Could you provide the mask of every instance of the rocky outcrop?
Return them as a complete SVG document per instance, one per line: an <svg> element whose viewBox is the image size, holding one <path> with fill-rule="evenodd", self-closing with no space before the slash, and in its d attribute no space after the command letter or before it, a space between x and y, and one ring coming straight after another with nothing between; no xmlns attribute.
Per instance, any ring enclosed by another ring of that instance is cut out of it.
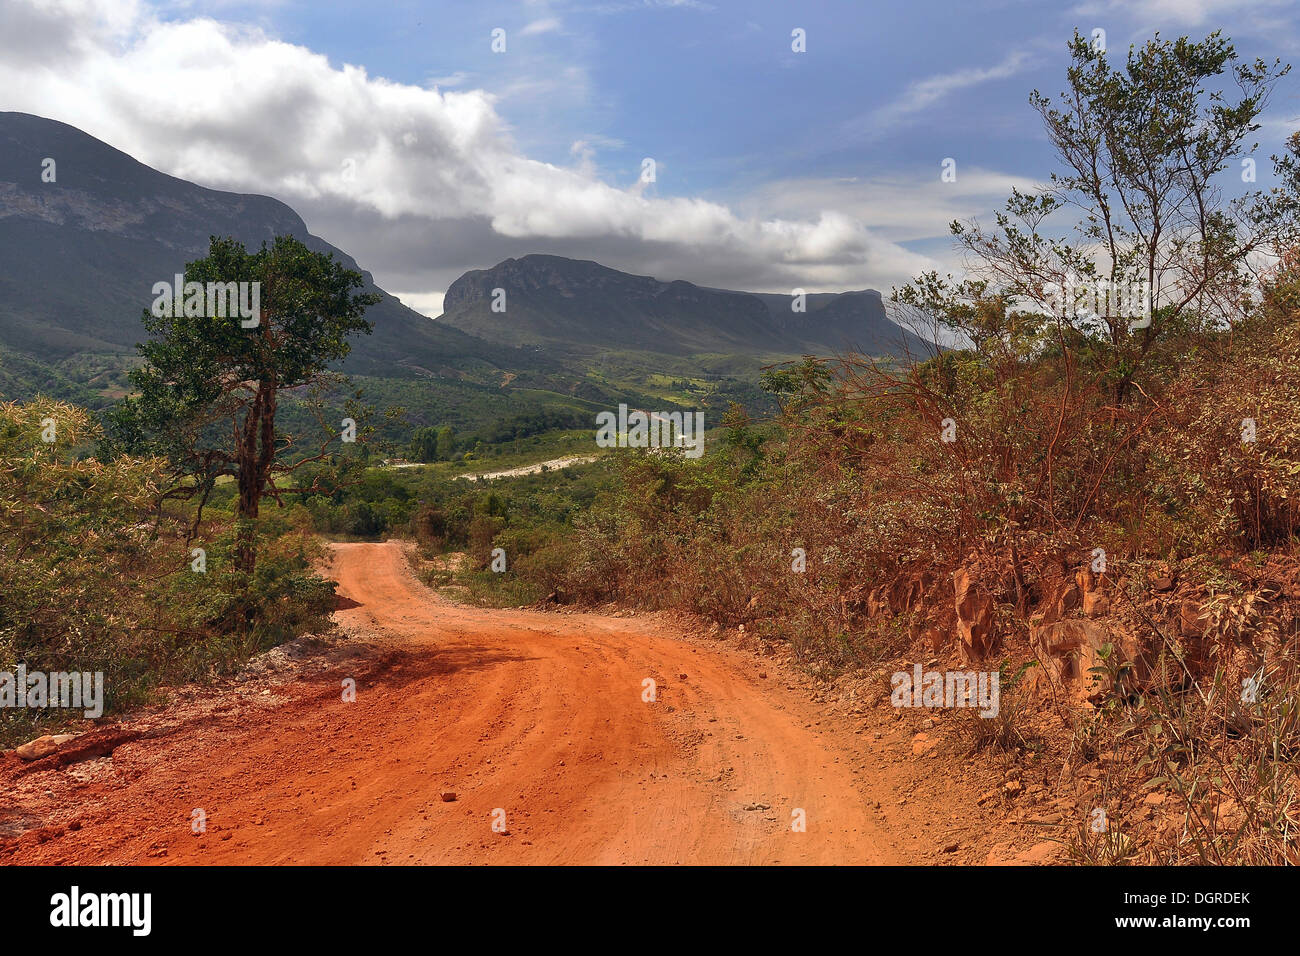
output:
<svg viewBox="0 0 1300 956"><path fill-rule="evenodd" d="M46 735L32 740L17 747L14 752L21 760L28 761L40 759L58 751L62 745L74 739L78 735L72 734L60 734L58 735Z"/></svg>
<svg viewBox="0 0 1300 956"><path fill-rule="evenodd" d="M1101 621L1076 618L1032 627L1030 640L1042 667L1032 680L1043 690L1051 690L1081 701L1095 701L1112 692L1116 678L1124 682L1123 690L1129 690L1145 682L1149 676L1150 656L1137 640Z"/></svg>
<svg viewBox="0 0 1300 956"><path fill-rule="evenodd" d="M1108 615L1111 607L1110 598L1099 591L1090 591L1082 595L1082 611L1087 618L1099 618Z"/></svg>
<svg viewBox="0 0 1300 956"><path fill-rule="evenodd" d="M993 598L974 583L970 572L964 568L955 571L953 576L957 634L959 647L963 660L968 662L983 659L996 648L998 641L995 625L995 611Z"/></svg>

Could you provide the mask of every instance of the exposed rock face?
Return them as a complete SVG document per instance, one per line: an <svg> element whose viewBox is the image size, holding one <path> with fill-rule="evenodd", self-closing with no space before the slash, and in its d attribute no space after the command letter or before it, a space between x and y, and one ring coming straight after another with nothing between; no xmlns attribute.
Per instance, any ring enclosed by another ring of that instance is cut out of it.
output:
<svg viewBox="0 0 1300 956"><path fill-rule="evenodd" d="M963 659L969 661L981 659L995 649L997 640L994 624L994 603L992 597L974 586L969 571L963 568L953 574L957 634Z"/></svg>
<svg viewBox="0 0 1300 956"><path fill-rule="evenodd" d="M1054 623L1065 617L1069 612L1081 606L1081 590L1076 584L1064 581L1057 585L1051 596L1045 603L1045 609L1041 615L1042 623L1047 624Z"/></svg>
<svg viewBox="0 0 1300 956"><path fill-rule="evenodd" d="M868 615L873 619L881 615L890 610L888 598L885 588L879 587L872 590L868 595L867 604Z"/></svg>
<svg viewBox="0 0 1300 956"><path fill-rule="evenodd" d="M895 614L900 614L915 610L922 606L934 583L934 575L927 570L913 573L894 582L888 593L887 601L891 611Z"/></svg>
<svg viewBox="0 0 1300 956"><path fill-rule="evenodd" d="M1128 665L1125 671L1127 681L1143 682L1149 677L1147 655L1137 642L1127 635L1114 633L1102 622L1084 619L1071 619L1034 627L1031 632L1031 640L1042 665L1042 670L1035 680L1039 682L1045 680L1055 689L1062 690L1079 700L1097 700L1112 690L1111 675L1119 665Z"/></svg>
<svg viewBox="0 0 1300 956"><path fill-rule="evenodd" d="M1206 628L1206 623L1202 616L1202 608L1200 602L1192 600L1185 600L1180 604L1178 630L1180 637L1198 640L1204 636Z"/></svg>
<svg viewBox="0 0 1300 956"><path fill-rule="evenodd" d="M1098 581L1097 577L1090 567L1085 566L1076 573L1075 577L1076 583L1081 593L1088 593L1096 589L1098 585Z"/></svg>
<svg viewBox="0 0 1300 956"><path fill-rule="evenodd" d="M1082 606L1083 613L1090 618L1100 618L1110 613L1110 598L1099 591L1091 591L1083 595Z"/></svg>

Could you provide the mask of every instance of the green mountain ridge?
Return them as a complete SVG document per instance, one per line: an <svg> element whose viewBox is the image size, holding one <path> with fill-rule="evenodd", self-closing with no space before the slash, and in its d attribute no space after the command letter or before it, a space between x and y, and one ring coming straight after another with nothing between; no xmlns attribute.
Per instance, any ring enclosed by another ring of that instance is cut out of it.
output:
<svg viewBox="0 0 1300 956"><path fill-rule="evenodd" d="M623 273L589 261L532 255L467 273L450 286L440 321L419 314L382 290L350 255L313 234L290 206L270 197L212 190L160 172L70 125L30 114L0 111L0 399L23 400L43 393L100 409L130 392L126 374L136 361L135 344L145 336L140 316L153 299L152 287L208 253L209 236L232 236L251 248L285 233L363 273L365 287L382 299L366 313L374 333L358 337L341 370L353 376L373 403L406 407L410 426L450 424L471 430L553 409L582 415L623 402L642 408L672 406L721 409L734 399L762 413L772 399L757 388L758 370L767 363L856 344L873 354L896 354L909 347L908 334L885 318L876 292L809 295L807 314L790 313L790 297L731 292ZM490 311L492 289L505 285L509 309L504 315ZM47 158L55 161L53 182L43 181Z"/></svg>
<svg viewBox="0 0 1300 956"><path fill-rule="evenodd" d="M439 322L502 344L571 350L630 349L680 355L703 353L733 353L753 355L823 354L851 350L877 356L921 355L931 346L886 317L880 294L873 290L805 295L805 312L794 311L790 295L751 293L705 287L681 280L668 281L621 272L588 260L534 254L505 260L489 269L468 271L448 288Z"/></svg>
<svg viewBox="0 0 1300 956"><path fill-rule="evenodd" d="M143 333L139 319L154 282L168 280L188 262L206 254L209 235L232 236L252 249L279 234L294 235L314 250L327 252L363 274L367 289L382 298L368 313L375 333L358 342L345 368L349 372L414 377L429 375L483 379L502 371L551 371L543 360L467 336L411 310L375 285L372 277L346 253L310 233L301 217L285 204L269 197L220 192L162 174L69 125L25 114L0 112L0 344L42 362L57 363L83 352L131 355ZM42 182L43 158L55 158L56 181Z"/></svg>

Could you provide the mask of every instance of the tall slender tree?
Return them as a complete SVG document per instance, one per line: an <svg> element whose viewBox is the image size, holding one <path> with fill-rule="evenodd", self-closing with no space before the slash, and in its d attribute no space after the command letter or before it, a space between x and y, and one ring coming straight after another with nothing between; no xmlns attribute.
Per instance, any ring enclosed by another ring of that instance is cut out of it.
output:
<svg viewBox="0 0 1300 956"><path fill-rule="evenodd" d="M929 272L895 293L895 299L920 325L947 325L997 361L1024 361L1043 347L1086 349L1105 366L1116 404L1127 402L1155 348L1165 337L1231 323L1252 280L1251 269L1271 248L1275 231L1259 214L1258 193L1225 198L1225 177L1240 159L1252 165L1250 137L1276 83L1289 70L1278 61L1244 61L1217 31L1202 40L1154 38L1118 57L1076 32L1069 46L1068 89L1053 98L1035 91L1030 98L1061 165L1041 191L1014 191L992 229L975 222L951 224L959 246L968 254L969 278L958 283ZM1146 315L1134 315L1133 289L1150 293ZM1071 287L1091 289L1083 306L1066 291Z"/></svg>

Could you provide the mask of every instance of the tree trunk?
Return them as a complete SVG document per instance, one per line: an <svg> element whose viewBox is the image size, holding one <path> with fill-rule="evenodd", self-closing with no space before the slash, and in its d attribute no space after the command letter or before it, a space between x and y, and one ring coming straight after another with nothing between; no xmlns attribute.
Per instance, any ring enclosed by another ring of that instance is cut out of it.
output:
<svg viewBox="0 0 1300 956"><path fill-rule="evenodd" d="M250 575L254 572L256 564L256 523L266 478L274 451L274 392L265 389L259 388L238 435L238 498L236 532L235 569Z"/></svg>
<svg viewBox="0 0 1300 956"><path fill-rule="evenodd" d="M260 499L260 490L257 486L257 478L241 466L239 478L239 495L237 511L236 530L235 565L236 569L251 575L255 569L256 561L256 520L258 516Z"/></svg>

